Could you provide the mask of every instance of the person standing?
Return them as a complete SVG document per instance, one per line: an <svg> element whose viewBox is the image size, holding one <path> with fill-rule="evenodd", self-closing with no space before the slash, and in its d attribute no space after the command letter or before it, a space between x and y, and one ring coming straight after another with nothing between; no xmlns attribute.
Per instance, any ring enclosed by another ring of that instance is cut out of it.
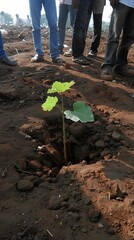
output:
<svg viewBox="0 0 134 240"><path fill-rule="evenodd" d="M59 57L58 38L58 34L57 17L56 4L55 0L29 0L30 13L31 17L32 24L33 30L33 38L36 54L31 60L32 63L39 62L43 62L44 60L44 52L42 47L41 30L40 22L41 18L41 11L43 6L44 8L50 31L50 56L52 60L53 63L62 63L62 59Z"/></svg>
<svg viewBox="0 0 134 240"><path fill-rule="evenodd" d="M21 18L20 18L18 14L14 15L16 16L16 20L15 25L18 27L22 27L23 26L23 22Z"/></svg>
<svg viewBox="0 0 134 240"><path fill-rule="evenodd" d="M117 73L128 76L133 76L134 74L134 69L128 66L128 63L127 58L129 50L131 46L134 42L134 1L132 0L110 0L111 5L113 9L110 22L108 39L106 49L105 57L104 62L101 67L101 79L106 80L112 81L114 77L114 73Z"/></svg>
<svg viewBox="0 0 134 240"><path fill-rule="evenodd" d="M58 21L59 35L59 49L61 54L64 54L64 50L63 52L64 47L65 35L66 29L66 25L68 17L68 14L70 14L70 22L71 30L73 30L74 21L75 17L75 9L72 5L72 0L60 0L59 9L59 17ZM71 51L70 49L70 53L71 55Z"/></svg>
<svg viewBox="0 0 134 240"><path fill-rule="evenodd" d="M1 31L0 32L0 63L1 63L11 66L16 66L17 65L16 61L11 60L7 55L3 47L3 41Z"/></svg>
<svg viewBox="0 0 134 240"><path fill-rule="evenodd" d="M94 31L94 35L93 40L91 44L90 50L88 54L88 57L92 57L93 55L93 57L97 55L99 45L100 45L101 34L102 30L102 18L103 14L104 6L106 2L106 0L96 0L94 1L93 12L93 19Z"/></svg>
<svg viewBox="0 0 134 240"><path fill-rule="evenodd" d="M72 51L73 61L76 63L84 65L88 65L90 64L87 58L83 55L85 47L86 38L87 30L87 24L93 8L94 0L72 0L72 3L75 8L77 8L75 20L74 25L72 43Z"/></svg>

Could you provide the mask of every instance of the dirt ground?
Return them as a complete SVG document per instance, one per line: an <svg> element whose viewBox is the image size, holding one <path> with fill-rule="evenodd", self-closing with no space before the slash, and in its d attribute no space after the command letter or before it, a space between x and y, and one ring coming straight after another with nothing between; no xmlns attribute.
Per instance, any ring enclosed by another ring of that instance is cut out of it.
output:
<svg viewBox="0 0 134 240"><path fill-rule="evenodd" d="M89 66L81 66L73 63L71 57L62 57L67 62L61 65L52 65L49 53L48 30L42 30L43 44L46 54L44 63L30 63L30 59L34 54L33 44L30 29L24 29L10 28L4 36L4 46L9 55L18 61L18 66L11 67L0 64L0 240L7 240L79 240L134 240L134 81L133 77L116 76L113 82L104 81L100 80L100 67L104 58L107 34L103 33L97 58L92 58ZM94 123L81 124L65 120L66 124L68 155L68 165L64 164L63 152L61 114L57 108L50 112L44 112L41 106L47 96L47 91L54 81L72 81L76 82L70 91L65 94L65 108L70 109L74 101L83 101L91 106L95 119ZM132 46L129 55L129 63L134 66L134 46ZM91 32L87 38L85 54L87 54L92 39ZM71 34L67 31L66 45L71 46Z"/></svg>

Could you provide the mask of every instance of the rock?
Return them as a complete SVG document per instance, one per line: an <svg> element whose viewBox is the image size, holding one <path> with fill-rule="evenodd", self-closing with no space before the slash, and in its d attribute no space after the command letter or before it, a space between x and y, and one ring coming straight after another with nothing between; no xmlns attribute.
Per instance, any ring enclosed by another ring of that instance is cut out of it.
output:
<svg viewBox="0 0 134 240"><path fill-rule="evenodd" d="M108 234L114 235L115 234L115 230L111 228L109 229L108 229L107 233L108 231Z"/></svg>
<svg viewBox="0 0 134 240"><path fill-rule="evenodd" d="M120 189L119 185L117 184L118 185L114 185L113 188L113 193L111 194L110 192L109 199L115 199L119 201L123 201L123 200L127 194L126 192L122 192Z"/></svg>
<svg viewBox="0 0 134 240"><path fill-rule="evenodd" d="M26 160L22 159L20 159L19 161L18 159L18 164L21 169L25 171L27 170L27 165Z"/></svg>
<svg viewBox="0 0 134 240"><path fill-rule="evenodd" d="M129 145L129 143L127 141L123 140L121 142L122 145L128 147Z"/></svg>
<svg viewBox="0 0 134 240"><path fill-rule="evenodd" d="M42 166L40 162L36 160L31 160L33 161L29 161L28 164L29 168L34 169L32 170L37 170L42 169Z"/></svg>
<svg viewBox="0 0 134 240"><path fill-rule="evenodd" d="M103 158L108 155L110 154L110 150L108 149L104 149L106 150L101 151L101 157Z"/></svg>
<svg viewBox="0 0 134 240"><path fill-rule="evenodd" d="M119 132L117 131L113 131L112 136L113 139L117 141L120 141L122 137L121 136Z"/></svg>
<svg viewBox="0 0 134 240"><path fill-rule="evenodd" d="M32 190L34 186L33 183L29 180L22 180L18 181L17 185L17 189L20 191L25 191Z"/></svg>
<svg viewBox="0 0 134 240"><path fill-rule="evenodd" d="M50 199L49 200L48 204L47 209L52 210L57 210L61 208L62 198L58 196L52 195Z"/></svg>
<svg viewBox="0 0 134 240"><path fill-rule="evenodd" d="M106 131L109 133L114 131L118 128L114 125L112 124L108 124L110 125L106 126Z"/></svg>
<svg viewBox="0 0 134 240"><path fill-rule="evenodd" d="M1 88L0 91L0 96L6 97L11 99L15 99L17 96L17 94L16 89L13 88L9 89L5 88L7 89L2 88L4 89Z"/></svg>
<svg viewBox="0 0 134 240"><path fill-rule="evenodd" d="M89 212L89 218L91 222L98 222L100 220L101 214L100 212L96 210L93 210Z"/></svg>
<svg viewBox="0 0 134 240"><path fill-rule="evenodd" d="M105 146L105 142L102 140L97 140L99 141L95 142L95 146L99 148L104 148Z"/></svg>
<svg viewBox="0 0 134 240"><path fill-rule="evenodd" d="M78 213L80 211L77 205L73 204L71 205L70 206L68 209L69 212Z"/></svg>
<svg viewBox="0 0 134 240"><path fill-rule="evenodd" d="M81 165L83 166L87 164L86 160L82 160Z"/></svg>
<svg viewBox="0 0 134 240"><path fill-rule="evenodd" d="M104 228L104 225L102 223L98 223L98 227L100 228Z"/></svg>

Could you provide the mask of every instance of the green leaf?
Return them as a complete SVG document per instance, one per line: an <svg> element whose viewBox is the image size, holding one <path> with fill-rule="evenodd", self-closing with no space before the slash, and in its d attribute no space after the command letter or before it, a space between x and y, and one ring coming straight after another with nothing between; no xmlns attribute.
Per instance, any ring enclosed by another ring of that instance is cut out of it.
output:
<svg viewBox="0 0 134 240"><path fill-rule="evenodd" d="M66 91L70 89L70 87L74 85L76 83L74 81L68 82L62 82L64 83L56 81L55 81L52 86L51 89L48 90L47 93L61 93Z"/></svg>
<svg viewBox="0 0 134 240"><path fill-rule="evenodd" d="M42 107L44 111L50 111L55 107L57 102L58 102L58 98L56 97L52 97L48 96L46 100L42 105Z"/></svg>
<svg viewBox="0 0 134 240"><path fill-rule="evenodd" d="M80 121L84 123L89 122L94 122L94 116L92 111L90 107L82 102L80 100L79 102L75 102L73 105L73 107L74 111L70 111L68 110L64 112L66 118L71 120L75 122Z"/></svg>

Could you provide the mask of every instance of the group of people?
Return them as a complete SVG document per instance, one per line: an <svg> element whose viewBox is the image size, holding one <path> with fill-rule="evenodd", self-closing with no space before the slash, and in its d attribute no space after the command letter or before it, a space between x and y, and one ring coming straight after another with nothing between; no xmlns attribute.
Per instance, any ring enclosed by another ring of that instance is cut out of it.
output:
<svg viewBox="0 0 134 240"><path fill-rule="evenodd" d="M103 11L105 3L105 0L60 0L59 9L59 14L58 25L57 22L57 15L56 4L55 0L29 0L30 12L33 30L32 32L35 51L36 52L35 56L31 60L31 62L40 62L44 61L44 51L42 45L41 28L40 24L42 7L44 7L48 24L50 31L50 56L53 63L62 64L62 59L59 54L64 54L65 56L72 55L72 60L76 63L84 65L90 64L91 57L96 56L100 42L101 37L102 19ZM134 0L109 0L111 5L113 9L110 22L108 38L107 42L105 55L104 62L101 66L101 78L105 80L113 80L114 73L118 73L129 76L134 76L134 70L128 66L127 58L129 50L131 46L134 42ZM90 47L89 48L89 52L87 56L84 55L84 51L86 42L86 37L89 24L92 12L93 13L94 29L94 37ZM70 14L70 23L72 30L72 45L70 48L69 53L64 53L64 44L66 29L66 24L69 12ZM7 55L4 55L4 51L2 45L1 34L0 37L0 62L4 62L8 59ZM7 62L11 64L12 62Z"/></svg>

